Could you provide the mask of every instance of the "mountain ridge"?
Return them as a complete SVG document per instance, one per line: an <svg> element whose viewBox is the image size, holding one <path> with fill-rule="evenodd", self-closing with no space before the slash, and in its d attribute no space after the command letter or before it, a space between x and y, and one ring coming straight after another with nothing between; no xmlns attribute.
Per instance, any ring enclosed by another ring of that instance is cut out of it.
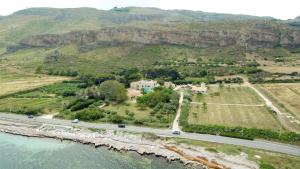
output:
<svg viewBox="0 0 300 169"><path fill-rule="evenodd" d="M177 10L163 10L156 8L125 7L127 8L114 8L110 10L99 10L95 8L70 8L66 9L50 8L30 8L19 11L0 20L0 43L2 47L8 47L8 53L26 47L37 47L58 46L64 44L74 43L79 44L82 40L86 40L90 43L82 43L88 47L100 45L102 43L121 43L129 42L151 44L159 44L163 43L199 47L238 45L250 50L260 47L266 47L270 48L280 46L289 48L298 47L300 42L299 29L290 22L281 21L273 18L241 15L210 13L199 11ZM110 39L106 36L114 37L114 39ZM130 35L124 35L127 31ZM117 40L118 36L121 40ZM105 36L104 32L108 33Z"/></svg>

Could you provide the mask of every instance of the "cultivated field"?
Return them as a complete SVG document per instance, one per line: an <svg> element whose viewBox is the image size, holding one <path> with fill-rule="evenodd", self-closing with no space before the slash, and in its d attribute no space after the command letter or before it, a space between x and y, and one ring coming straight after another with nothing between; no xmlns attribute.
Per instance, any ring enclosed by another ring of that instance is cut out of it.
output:
<svg viewBox="0 0 300 169"><path fill-rule="evenodd" d="M293 114L299 119L300 119L300 83L278 83L276 84L265 84L259 85L260 89L267 93L266 94L270 96L270 99L274 100L274 102L278 104L281 108L287 109L288 113L292 113Z"/></svg>
<svg viewBox="0 0 300 169"><path fill-rule="evenodd" d="M225 87L221 88L217 86L211 86L208 95L197 96L195 95L191 104L189 119L189 123L194 124L201 124L220 125L236 127L238 126L243 127L248 127L278 130L281 126L274 116L269 112L264 103L250 88L233 86L229 87Z"/></svg>
<svg viewBox="0 0 300 169"><path fill-rule="evenodd" d="M300 67L299 65L297 66L264 66L258 67L268 72L275 73L285 73L300 72Z"/></svg>
<svg viewBox="0 0 300 169"><path fill-rule="evenodd" d="M1 69L0 76L0 96L3 95L25 90L31 89L47 85L66 80L67 80L71 79L67 77L51 76L42 75L28 74L17 71L4 70L3 72Z"/></svg>
<svg viewBox="0 0 300 169"><path fill-rule="evenodd" d="M61 100L57 98L6 98L4 99L0 99L0 111L3 112L8 112L12 111L15 112L20 110L24 111L29 110L38 110L42 111L39 113L55 113L62 107Z"/></svg>

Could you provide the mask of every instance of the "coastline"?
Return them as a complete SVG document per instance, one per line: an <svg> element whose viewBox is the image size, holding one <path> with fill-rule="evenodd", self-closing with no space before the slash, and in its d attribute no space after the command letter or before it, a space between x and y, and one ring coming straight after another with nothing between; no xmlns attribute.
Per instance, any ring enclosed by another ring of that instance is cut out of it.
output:
<svg viewBox="0 0 300 169"><path fill-rule="evenodd" d="M175 161L177 160L193 168L198 168L202 169L205 168L226 169L224 168L254 169L259 168L256 163L248 160L246 154L236 155L238 156L227 155L220 153L213 153L208 151L203 147L197 147L184 144L178 144L173 141L167 141L154 135L145 133L141 134L121 131L105 130L94 130L82 128L78 128L67 126L61 126L59 125L18 123L6 121L0 121L0 132L28 137L47 138L57 139L62 141L66 140L76 142L83 144L88 144L92 145L96 148L97 147L104 146L117 151L134 151L141 155L152 155L165 158L168 161Z"/></svg>

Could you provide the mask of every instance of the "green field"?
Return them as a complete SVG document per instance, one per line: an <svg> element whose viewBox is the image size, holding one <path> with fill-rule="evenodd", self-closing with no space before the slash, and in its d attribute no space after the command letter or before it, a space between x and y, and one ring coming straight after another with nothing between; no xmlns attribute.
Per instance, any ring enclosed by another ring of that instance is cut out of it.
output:
<svg viewBox="0 0 300 169"><path fill-rule="evenodd" d="M263 102L250 88L233 86L229 87L223 87L211 86L207 95L199 95L201 96L194 95L190 110L189 119L190 124L216 125L220 125L233 127L237 127L260 128L265 129L280 130L280 124L272 114L268 110L264 105Z"/></svg>

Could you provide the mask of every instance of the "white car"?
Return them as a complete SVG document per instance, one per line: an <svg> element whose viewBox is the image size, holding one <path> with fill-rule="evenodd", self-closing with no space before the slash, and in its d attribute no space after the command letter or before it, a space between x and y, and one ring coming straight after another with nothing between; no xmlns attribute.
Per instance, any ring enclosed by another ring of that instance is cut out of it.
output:
<svg viewBox="0 0 300 169"><path fill-rule="evenodd" d="M78 123L79 121L79 119L75 119L71 122L74 123Z"/></svg>

